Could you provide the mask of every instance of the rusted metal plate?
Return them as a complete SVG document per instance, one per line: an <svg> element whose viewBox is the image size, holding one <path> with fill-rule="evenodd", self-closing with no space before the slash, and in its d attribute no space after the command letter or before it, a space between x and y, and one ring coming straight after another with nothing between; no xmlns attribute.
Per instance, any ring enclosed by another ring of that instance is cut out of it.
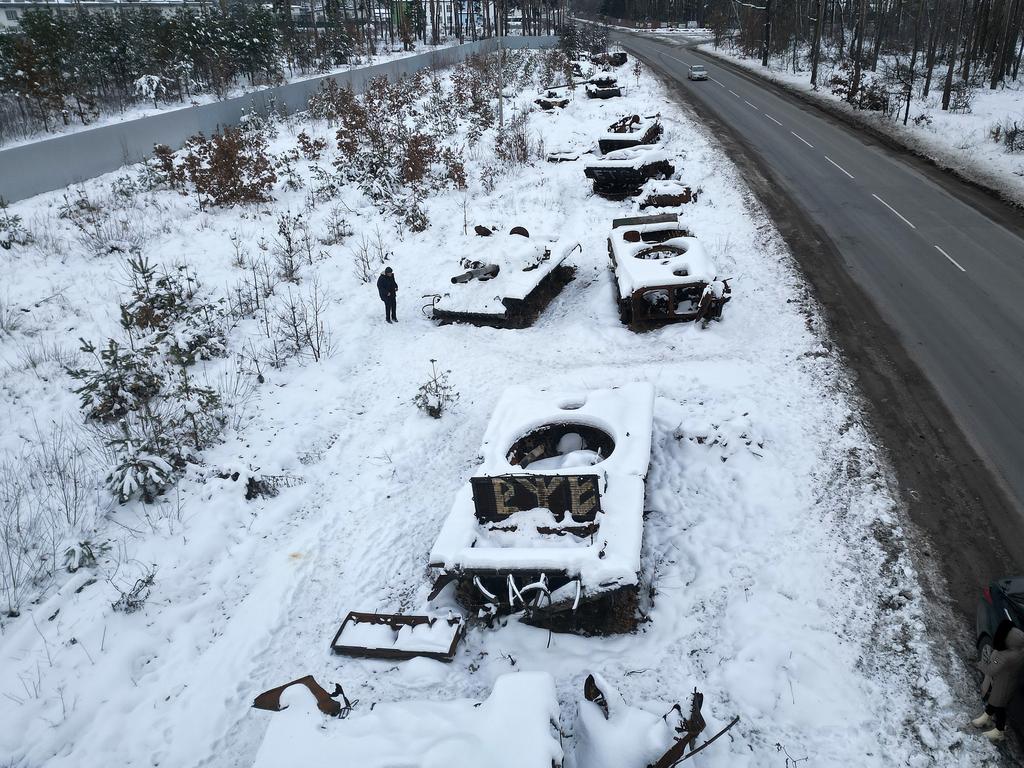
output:
<svg viewBox="0 0 1024 768"><path fill-rule="evenodd" d="M612 229L616 229L625 226L635 226L651 224L678 224L678 216L675 214L658 214L643 216L618 218L612 220Z"/></svg>
<svg viewBox="0 0 1024 768"><path fill-rule="evenodd" d="M310 675L308 675L259 694L255 699L252 706L256 708L271 711L280 711L282 708L280 700L283 692L290 687L297 685L306 687L316 700L318 709L325 714L335 717L343 712L343 705L333 697L340 695L344 698L341 687L336 685L334 694L330 694ZM346 699L346 707L348 703Z"/></svg>
<svg viewBox="0 0 1024 768"><path fill-rule="evenodd" d="M517 512L540 508L548 508L560 523L567 514L577 523L592 522L600 510L599 475L535 475L507 475L471 478L474 506L477 519L483 522L502 522Z"/></svg>
<svg viewBox="0 0 1024 768"><path fill-rule="evenodd" d="M455 656L457 645L465 635L465 625L461 615L448 619L418 615L383 614L350 611L331 642L331 649L336 654L362 658L376 658L394 660L406 660L418 657L425 657L444 662L451 662ZM451 628L452 638L448 647L442 651L424 648L347 644L342 640L346 629L361 624L372 626L385 626L397 633L406 628L411 629L424 626L434 627L437 622L444 622Z"/></svg>
<svg viewBox="0 0 1024 768"><path fill-rule="evenodd" d="M641 200L639 207L641 211L647 208L656 208L677 207L691 203L696 201L697 195L688 186L675 193L655 193L649 194Z"/></svg>

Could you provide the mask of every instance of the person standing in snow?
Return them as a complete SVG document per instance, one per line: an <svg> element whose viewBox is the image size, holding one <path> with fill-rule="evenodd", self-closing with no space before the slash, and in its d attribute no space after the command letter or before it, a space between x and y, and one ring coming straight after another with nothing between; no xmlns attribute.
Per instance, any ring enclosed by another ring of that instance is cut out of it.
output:
<svg viewBox="0 0 1024 768"><path fill-rule="evenodd" d="M1024 632L1013 626L1007 620L997 630L993 645L997 650L993 650L988 658L981 661L979 667L985 676L981 688L983 700L986 704L985 711L971 722L976 728L992 728L983 734L993 742L1001 742L1005 737L1007 708L1017 689L1024 666Z"/></svg>
<svg viewBox="0 0 1024 768"><path fill-rule="evenodd" d="M386 312L386 320L388 323L397 322L396 311L396 305L397 283L391 268L387 267L379 277L377 283L378 291L381 299L384 303Z"/></svg>

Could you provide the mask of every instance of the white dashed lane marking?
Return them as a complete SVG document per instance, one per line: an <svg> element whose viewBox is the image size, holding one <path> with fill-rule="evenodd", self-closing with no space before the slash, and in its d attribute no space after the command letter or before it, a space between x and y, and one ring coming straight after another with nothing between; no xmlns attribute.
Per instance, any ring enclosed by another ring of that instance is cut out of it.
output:
<svg viewBox="0 0 1024 768"><path fill-rule="evenodd" d="M791 134L795 136L798 139L809 147L814 148L812 144L795 132L791 131Z"/></svg>
<svg viewBox="0 0 1024 768"><path fill-rule="evenodd" d="M851 179L856 178L845 169L826 155L825 159L834 166Z"/></svg>
<svg viewBox="0 0 1024 768"><path fill-rule="evenodd" d="M913 229L917 227L884 200L876 194L872 194L872 196Z"/></svg>
<svg viewBox="0 0 1024 768"><path fill-rule="evenodd" d="M936 245L934 247L948 260L959 269L963 272L966 272L965 268L963 267L954 259L943 249L940 246Z"/></svg>

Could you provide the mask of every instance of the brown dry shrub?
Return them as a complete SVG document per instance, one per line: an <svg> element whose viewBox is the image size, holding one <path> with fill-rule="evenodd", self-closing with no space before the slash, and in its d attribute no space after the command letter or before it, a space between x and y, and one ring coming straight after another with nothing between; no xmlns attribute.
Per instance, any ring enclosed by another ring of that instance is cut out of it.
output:
<svg viewBox="0 0 1024 768"><path fill-rule="evenodd" d="M326 139L320 138L311 138L304 130L298 134L297 139L298 148L301 153L307 160L312 161L319 160L327 145Z"/></svg>
<svg viewBox="0 0 1024 768"><path fill-rule="evenodd" d="M202 208L207 205L226 206L244 203L266 202L272 199L270 194L277 177L267 150L266 138L260 133L245 135L239 128L227 128L221 133L216 133L208 140L201 134L191 137L186 145L183 165L185 172L195 188Z"/></svg>

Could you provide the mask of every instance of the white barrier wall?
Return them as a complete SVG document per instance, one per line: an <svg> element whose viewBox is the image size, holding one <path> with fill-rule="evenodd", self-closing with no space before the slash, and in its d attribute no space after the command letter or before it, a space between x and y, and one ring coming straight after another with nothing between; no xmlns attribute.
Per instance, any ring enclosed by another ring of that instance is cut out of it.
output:
<svg viewBox="0 0 1024 768"><path fill-rule="evenodd" d="M490 38L353 70L260 90L239 97L194 107L172 110L151 116L81 131L0 150L0 197L11 202L76 183L142 160L151 155L154 144L166 144L178 150L190 136L201 132L208 136L220 127L237 124L245 113L255 109L262 113L272 106L290 113L304 110L311 95L317 92L324 81L331 79L360 93L368 79L384 75L392 79L426 68L439 68L454 65L471 54L496 52L499 41ZM551 47L557 44L556 36L502 37L502 46L510 49Z"/></svg>

